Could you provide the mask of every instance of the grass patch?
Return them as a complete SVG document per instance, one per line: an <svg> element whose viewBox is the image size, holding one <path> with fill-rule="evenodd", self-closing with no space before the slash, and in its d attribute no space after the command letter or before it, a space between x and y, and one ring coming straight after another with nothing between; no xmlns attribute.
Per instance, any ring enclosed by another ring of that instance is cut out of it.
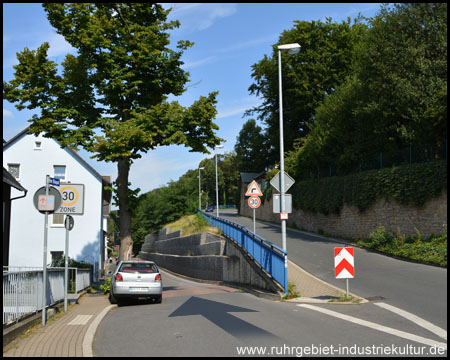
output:
<svg viewBox="0 0 450 360"><path fill-rule="evenodd" d="M163 228L170 228L170 232L174 232L182 229L182 236L186 236L198 233L204 232L208 232L214 234L220 234L220 229L210 226L207 220L202 216L196 214L194 215L188 215L183 217L172 223L166 224Z"/></svg>
<svg viewBox="0 0 450 360"><path fill-rule="evenodd" d="M371 233L368 239L354 240L356 244L391 255L424 263L434 264L440 266L447 267L447 229L444 225L443 233L439 235L432 235L424 239L416 228L417 236L408 237L391 233L382 226L379 226L376 231Z"/></svg>
<svg viewBox="0 0 450 360"><path fill-rule="evenodd" d="M361 302L361 298L357 298L350 294L348 296L344 293L340 293L338 298L331 298L328 302L332 303L335 302L350 302L354 304L358 304Z"/></svg>
<svg viewBox="0 0 450 360"><path fill-rule="evenodd" d="M287 292L284 296L280 297L283 299L281 300L287 300L300 297L300 294L295 290L296 286L296 285L290 282L288 282L288 288Z"/></svg>

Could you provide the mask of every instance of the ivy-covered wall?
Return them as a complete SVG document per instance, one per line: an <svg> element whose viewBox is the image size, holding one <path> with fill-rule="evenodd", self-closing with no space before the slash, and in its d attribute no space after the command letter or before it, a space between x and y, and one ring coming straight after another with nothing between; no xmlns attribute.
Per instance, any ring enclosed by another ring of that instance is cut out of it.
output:
<svg viewBox="0 0 450 360"><path fill-rule="evenodd" d="M293 197L293 213L289 215L288 223L300 229L317 233L323 233L340 237L366 238L381 225L391 232L409 236L417 235L418 231L423 236L442 233L444 224L447 224L447 164L444 160L434 162L408 165L397 167L363 172L342 177L332 177L295 183L289 191ZM256 218L272 221L279 221L279 214L273 214L270 188L265 195L265 201L256 211ZM241 207L241 214L252 216L249 206L244 203Z"/></svg>

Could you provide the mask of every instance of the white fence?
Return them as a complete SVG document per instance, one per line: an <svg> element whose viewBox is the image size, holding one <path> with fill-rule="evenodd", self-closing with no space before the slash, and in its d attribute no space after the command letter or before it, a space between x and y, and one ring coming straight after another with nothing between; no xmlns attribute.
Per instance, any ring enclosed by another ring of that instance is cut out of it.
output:
<svg viewBox="0 0 450 360"><path fill-rule="evenodd" d="M42 309L42 302L43 272L42 268L22 268L3 267L3 325L19 321L20 318L31 313L36 313ZM46 302L47 306L52 305L64 299L64 268L48 268L47 273ZM91 285L91 270L85 269L69 268L69 293L71 288L70 283L73 278L76 288L72 287L72 291L78 292L85 289Z"/></svg>

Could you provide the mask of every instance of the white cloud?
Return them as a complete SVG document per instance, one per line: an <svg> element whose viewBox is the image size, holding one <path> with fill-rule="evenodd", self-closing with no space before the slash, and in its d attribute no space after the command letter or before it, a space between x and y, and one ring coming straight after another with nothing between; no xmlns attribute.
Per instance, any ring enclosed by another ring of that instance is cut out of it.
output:
<svg viewBox="0 0 450 360"><path fill-rule="evenodd" d="M222 53L232 52L238 50L245 49L260 45L261 44L267 43L271 44L276 42L278 38L278 35L273 35L267 36L260 38L235 44L231 46L227 47L217 50L217 52Z"/></svg>
<svg viewBox="0 0 450 360"><path fill-rule="evenodd" d="M13 117L13 113L10 111L6 109L3 109L3 117L11 117L11 118Z"/></svg>
<svg viewBox="0 0 450 360"><path fill-rule="evenodd" d="M210 27L219 19L233 15L237 10L237 5L230 3L206 3L183 4L176 3L174 4L164 4L164 8L172 7L172 11L169 15L169 19L177 19L180 21L181 25L180 29L184 31L199 31L204 30Z"/></svg>
<svg viewBox="0 0 450 360"><path fill-rule="evenodd" d="M185 62L185 63L182 67L186 69L191 69L197 67L214 62L216 59L216 57L214 56L210 56L196 61L190 62Z"/></svg>
<svg viewBox="0 0 450 360"><path fill-rule="evenodd" d="M261 104L261 100L257 98L249 96L249 97L234 101L230 104L224 109L218 109L218 114L216 118L220 119L240 114L243 115L245 111L250 109Z"/></svg>

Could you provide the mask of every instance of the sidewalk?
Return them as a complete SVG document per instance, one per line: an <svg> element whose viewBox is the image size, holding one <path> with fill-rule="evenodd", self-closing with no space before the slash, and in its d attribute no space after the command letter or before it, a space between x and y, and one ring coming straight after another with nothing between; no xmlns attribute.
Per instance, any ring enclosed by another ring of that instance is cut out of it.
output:
<svg viewBox="0 0 450 360"><path fill-rule="evenodd" d="M92 343L97 327L101 320L115 305L111 305L108 299L103 293L103 291L98 290L79 299L79 303L74 305L69 308L67 313L63 313L57 316L56 319L50 319L44 328L40 325L29 333L21 336L14 340L3 349L3 357L56 357L92 357Z"/></svg>

